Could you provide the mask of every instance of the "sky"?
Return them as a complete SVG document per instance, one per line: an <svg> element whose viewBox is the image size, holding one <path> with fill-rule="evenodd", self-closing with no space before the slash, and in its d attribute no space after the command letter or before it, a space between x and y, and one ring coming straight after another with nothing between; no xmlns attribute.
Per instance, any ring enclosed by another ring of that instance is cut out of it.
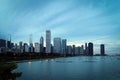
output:
<svg viewBox="0 0 120 80"><path fill-rule="evenodd" d="M106 53L120 53L120 8L119 3L120 5L120 0L0 0L0 38L2 38L6 35L11 34L13 42L18 43L19 41L28 42L29 42L29 35L32 34L33 36L33 42L39 42L40 37L43 36L45 40L45 31L47 30L51 30L52 41L54 37L60 37L63 39L67 39L68 46L69 45L76 44L74 45L79 46L87 42L93 42L95 47L95 52L99 54L99 45L101 44L105 44L106 49Z"/></svg>

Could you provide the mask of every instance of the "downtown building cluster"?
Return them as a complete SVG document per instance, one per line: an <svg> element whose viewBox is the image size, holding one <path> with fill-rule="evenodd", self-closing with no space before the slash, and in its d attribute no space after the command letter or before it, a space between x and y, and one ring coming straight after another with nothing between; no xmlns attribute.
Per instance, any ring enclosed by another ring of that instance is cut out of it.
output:
<svg viewBox="0 0 120 80"><path fill-rule="evenodd" d="M52 31L48 30L46 32L46 38L45 42L46 40L45 44L46 42L46 48L44 45L44 40L43 36L40 37L40 41L33 44L32 39L32 35L30 35L29 44L28 43L24 43L21 41L20 40L19 44L15 44L11 42L11 39L9 40L0 39L0 53L10 52L17 53L40 53L53 54L51 53L55 54L68 55L84 55L93 56L94 54L94 47L92 42L86 43L85 44L85 45L78 46L72 45L67 45L67 39L62 39L59 37L55 37L53 40L53 44L51 44L51 32ZM101 44L100 47L100 53L101 55L105 55L105 49L104 44Z"/></svg>

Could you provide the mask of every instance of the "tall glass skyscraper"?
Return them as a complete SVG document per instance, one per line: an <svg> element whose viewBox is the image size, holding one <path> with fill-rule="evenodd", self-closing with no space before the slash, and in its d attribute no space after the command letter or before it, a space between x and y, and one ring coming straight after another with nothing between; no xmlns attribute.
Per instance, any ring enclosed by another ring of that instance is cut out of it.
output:
<svg viewBox="0 0 120 80"><path fill-rule="evenodd" d="M67 41L68 40L64 39L62 41L62 54L66 54L67 53L66 49L67 51Z"/></svg>
<svg viewBox="0 0 120 80"><path fill-rule="evenodd" d="M34 52L33 49L32 37L32 34L30 34L29 39L29 52L32 52L30 53Z"/></svg>
<svg viewBox="0 0 120 80"><path fill-rule="evenodd" d="M46 33L46 53L51 53L51 34L50 30L47 30Z"/></svg>
<svg viewBox="0 0 120 80"><path fill-rule="evenodd" d="M61 53L61 38L54 38L54 53Z"/></svg>

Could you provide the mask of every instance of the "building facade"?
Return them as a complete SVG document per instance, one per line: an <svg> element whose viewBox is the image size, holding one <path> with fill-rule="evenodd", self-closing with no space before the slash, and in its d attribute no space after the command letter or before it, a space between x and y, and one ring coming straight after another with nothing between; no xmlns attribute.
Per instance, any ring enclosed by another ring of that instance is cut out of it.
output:
<svg viewBox="0 0 120 80"><path fill-rule="evenodd" d="M35 53L40 53L40 44L39 43L35 43Z"/></svg>
<svg viewBox="0 0 120 80"><path fill-rule="evenodd" d="M51 34L50 30L47 30L46 33L46 53L51 53Z"/></svg>
<svg viewBox="0 0 120 80"><path fill-rule="evenodd" d="M100 47L100 53L103 57L105 54L105 49L104 44L101 44Z"/></svg>
<svg viewBox="0 0 120 80"><path fill-rule="evenodd" d="M93 43L89 42L88 45L88 54L89 56L93 56Z"/></svg>
<svg viewBox="0 0 120 80"><path fill-rule="evenodd" d="M43 53L44 51L43 52L44 48L44 39L41 35L40 42L40 52Z"/></svg>
<svg viewBox="0 0 120 80"><path fill-rule="evenodd" d="M61 53L61 38L54 38L54 48L53 52L56 53Z"/></svg>
<svg viewBox="0 0 120 80"><path fill-rule="evenodd" d="M68 40L64 39L62 41L62 54L66 54L67 46L67 41Z"/></svg>

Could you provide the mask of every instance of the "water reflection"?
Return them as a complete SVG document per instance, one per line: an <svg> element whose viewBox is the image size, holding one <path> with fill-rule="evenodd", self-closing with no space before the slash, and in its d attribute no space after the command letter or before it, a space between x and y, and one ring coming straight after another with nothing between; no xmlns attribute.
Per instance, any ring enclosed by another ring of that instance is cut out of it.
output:
<svg viewBox="0 0 120 80"><path fill-rule="evenodd" d="M29 61L28 64L31 64L31 61Z"/></svg>
<svg viewBox="0 0 120 80"><path fill-rule="evenodd" d="M87 57L82 56L84 57L75 57L63 58L49 59L38 61L32 61L32 65L31 62L19 63L18 64L19 66L17 70L15 71L21 71L23 72L22 77L16 80L120 80L120 71L118 67L119 65L120 67L120 60L118 60L120 57L108 57L110 56L102 57L96 57L98 56L90 57L85 56ZM27 64L30 63L31 65Z"/></svg>

